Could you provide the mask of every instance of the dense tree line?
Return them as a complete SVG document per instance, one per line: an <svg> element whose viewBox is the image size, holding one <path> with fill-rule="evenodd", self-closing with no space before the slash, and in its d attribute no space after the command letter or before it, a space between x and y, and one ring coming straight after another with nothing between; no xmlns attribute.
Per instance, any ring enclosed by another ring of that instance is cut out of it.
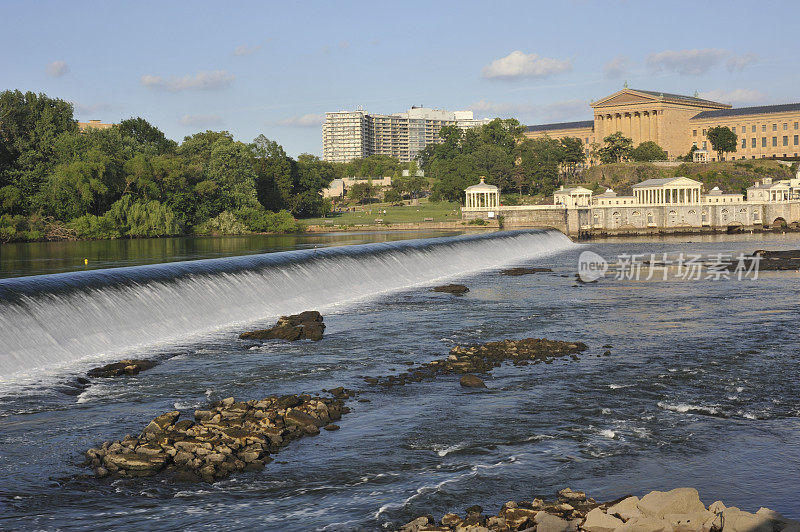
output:
<svg viewBox="0 0 800 532"><path fill-rule="evenodd" d="M299 228L295 218L323 215L329 207L318 192L343 172L342 168L305 153L293 160L281 146L261 135L251 143L236 142L229 132L208 131L188 136L179 144L167 138L160 130L141 118L127 119L111 129L79 131L71 103L31 92L7 91L0 93L0 241L58 238L108 238L189 234L239 233L251 231L291 231Z"/></svg>
<svg viewBox="0 0 800 532"><path fill-rule="evenodd" d="M574 173L579 164L584 162L586 158L583 142L577 138L552 139L547 137L531 139L523 137L524 127L515 119L495 119L486 125L465 131L455 126L443 127L440 133L443 142L425 148L418 158L426 174L438 179L433 190L433 198L454 201L463 201L463 189L474 183L477 175L485 175L487 182L498 186L504 191L535 194L549 194L561 184L564 176Z"/></svg>

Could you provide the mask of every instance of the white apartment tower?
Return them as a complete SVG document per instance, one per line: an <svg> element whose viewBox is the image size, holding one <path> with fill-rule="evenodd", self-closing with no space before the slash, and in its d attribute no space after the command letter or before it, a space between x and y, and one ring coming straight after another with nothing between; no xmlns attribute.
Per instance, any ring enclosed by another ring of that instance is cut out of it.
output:
<svg viewBox="0 0 800 532"><path fill-rule="evenodd" d="M442 127L453 125L466 129L489 123L490 119L474 119L472 111L449 111L420 107L413 107L407 112L388 115L371 115L362 110L330 112L326 114L326 120L323 126L323 160L334 162L348 162L353 159L366 157L377 154L395 157L402 162L412 161L427 145L442 142L439 133Z"/></svg>

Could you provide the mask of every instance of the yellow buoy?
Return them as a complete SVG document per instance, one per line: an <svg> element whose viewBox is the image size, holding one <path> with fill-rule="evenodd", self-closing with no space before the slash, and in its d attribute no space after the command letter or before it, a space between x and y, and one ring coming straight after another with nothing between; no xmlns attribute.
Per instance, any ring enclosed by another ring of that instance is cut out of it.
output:
<svg viewBox="0 0 800 532"><path fill-rule="evenodd" d="M87 265L88 265L89 261L88 262L88 258L85 258L84 260L84 264Z"/></svg>

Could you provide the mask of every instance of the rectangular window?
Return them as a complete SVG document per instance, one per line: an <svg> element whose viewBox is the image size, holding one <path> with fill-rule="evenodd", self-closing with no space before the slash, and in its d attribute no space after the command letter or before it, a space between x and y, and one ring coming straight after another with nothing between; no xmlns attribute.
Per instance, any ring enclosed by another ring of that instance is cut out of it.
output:
<svg viewBox="0 0 800 532"><path fill-rule="evenodd" d="M697 135L697 130L693 130L693 136L696 137Z"/></svg>
<svg viewBox="0 0 800 532"><path fill-rule="evenodd" d="M761 140L762 140L761 145L762 147L766 147L767 145L767 139L766 137L762 137Z"/></svg>
<svg viewBox="0 0 800 532"><path fill-rule="evenodd" d="M777 131L777 123L774 123L772 128L773 131Z"/></svg>
<svg viewBox="0 0 800 532"><path fill-rule="evenodd" d="M703 129L702 131L702 135L705 136L706 136L706 129Z"/></svg>
<svg viewBox="0 0 800 532"><path fill-rule="evenodd" d="M742 138L741 146L742 148L746 148L746 138Z"/></svg>
<svg viewBox="0 0 800 532"><path fill-rule="evenodd" d="M794 129L797 130L800 124L798 122L794 122Z"/></svg>
<svg viewBox="0 0 800 532"><path fill-rule="evenodd" d="M798 135L794 135L793 141L794 139L794 145L798 145L800 138L800 136Z"/></svg>
<svg viewBox="0 0 800 532"><path fill-rule="evenodd" d="M705 150L707 149L707 142L705 141L703 141L702 145L702 149Z"/></svg>
<svg viewBox="0 0 800 532"><path fill-rule="evenodd" d="M752 125L752 132L756 132L756 125Z"/></svg>
<svg viewBox="0 0 800 532"><path fill-rule="evenodd" d="M788 123L783 123L783 130L787 130L788 128Z"/></svg>
<svg viewBox="0 0 800 532"><path fill-rule="evenodd" d="M757 146L757 140L756 138L752 138L751 141L751 146L752 148L756 148Z"/></svg>
<svg viewBox="0 0 800 532"><path fill-rule="evenodd" d="M777 147L777 137L772 137L772 145L773 147Z"/></svg>
<svg viewBox="0 0 800 532"><path fill-rule="evenodd" d="M766 126L767 128L766 124L762 124L762 132L766 132Z"/></svg>
<svg viewBox="0 0 800 532"><path fill-rule="evenodd" d="M783 136L782 141L783 146L788 146L789 144L788 140L788 136Z"/></svg>

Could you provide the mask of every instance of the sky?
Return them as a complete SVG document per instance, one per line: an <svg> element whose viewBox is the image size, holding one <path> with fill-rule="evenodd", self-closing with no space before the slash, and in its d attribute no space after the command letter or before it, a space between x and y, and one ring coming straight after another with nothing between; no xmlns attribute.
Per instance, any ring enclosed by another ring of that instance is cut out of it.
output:
<svg viewBox="0 0 800 532"><path fill-rule="evenodd" d="M800 60L797 37L800 1L585 1L374 1L213 1L0 1L0 88L39 92L73 102L77 119L113 122L141 115L176 141L201 130L229 130L237 140L249 141L262 134L281 143L292 157L305 152L322 156L321 126L325 112L362 107L370 113L400 113L415 105L451 110L472 109L477 117L517 117L524 125L591 119L590 103L624 87L702 96L738 106L800 102Z"/></svg>

